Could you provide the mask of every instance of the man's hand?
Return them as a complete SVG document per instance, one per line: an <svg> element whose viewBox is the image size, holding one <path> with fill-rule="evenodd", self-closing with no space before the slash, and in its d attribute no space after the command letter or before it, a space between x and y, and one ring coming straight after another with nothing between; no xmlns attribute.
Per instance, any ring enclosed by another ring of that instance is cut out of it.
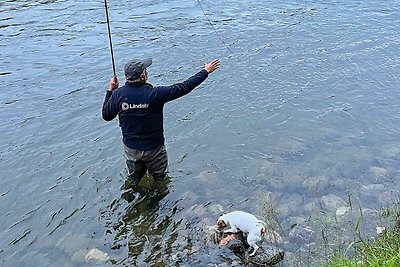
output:
<svg viewBox="0 0 400 267"><path fill-rule="evenodd" d="M118 88L119 86L118 78L115 76L113 76L110 81L108 89L108 91L112 91Z"/></svg>
<svg viewBox="0 0 400 267"><path fill-rule="evenodd" d="M206 64L205 63L204 69L209 73L211 73L220 67L220 60L218 59L214 59L214 60Z"/></svg>

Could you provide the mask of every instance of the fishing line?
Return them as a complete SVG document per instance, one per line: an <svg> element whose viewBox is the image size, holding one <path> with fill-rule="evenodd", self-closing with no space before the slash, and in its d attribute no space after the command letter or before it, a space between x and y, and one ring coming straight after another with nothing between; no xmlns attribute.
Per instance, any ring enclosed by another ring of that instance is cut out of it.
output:
<svg viewBox="0 0 400 267"><path fill-rule="evenodd" d="M111 55L112 63L113 73L115 77L116 75L116 71L115 66L114 55L113 51L111 35L110 24L109 15L108 11L107 0L104 0L105 7L105 11L107 20L108 33L109 39L109 43Z"/></svg>
<svg viewBox="0 0 400 267"><path fill-rule="evenodd" d="M204 15L213 29L214 31L221 41L230 52L233 56L233 52L225 42L220 35L216 29L211 21L206 14L206 13L202 5L201 4L200 0L197 0L198 3L200 7L201 8Z"/></svg>

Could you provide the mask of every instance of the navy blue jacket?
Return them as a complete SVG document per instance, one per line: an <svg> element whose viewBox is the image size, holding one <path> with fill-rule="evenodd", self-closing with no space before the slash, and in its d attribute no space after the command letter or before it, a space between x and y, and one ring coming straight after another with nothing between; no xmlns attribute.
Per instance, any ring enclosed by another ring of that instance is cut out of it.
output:
<svg viewBox="0 0 400 267"><path fill-rule="evenodd" d="M208 76L208 72L204 69L183 82L168 86L162 86L154 87L147 83L143 83L127 84L111 92L107 91L103 105L102 112L103 119L107 121L111 121L118 115L124 143L129 148L145 151L152 150L164 145L163 116L163 108L165 103L178 98L191 92L194 88L202 83Z"/></svg>

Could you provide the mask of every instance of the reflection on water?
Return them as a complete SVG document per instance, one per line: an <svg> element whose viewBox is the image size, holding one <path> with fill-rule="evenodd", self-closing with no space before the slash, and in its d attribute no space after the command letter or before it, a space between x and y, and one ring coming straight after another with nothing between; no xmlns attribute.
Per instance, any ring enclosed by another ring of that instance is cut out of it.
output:
<svg viewBox="0 0 400 267"><path fill-rule="evenodd" d="M115 211L115 207L119 205L119 210L124 210L119 213L117 221L113 219L107 232L114 238L111 249L119 251L126 250L126 256L119 260L116 260L115 264L131 265L135 266L146 263L150 266L168 266L174 263L187 263L191 261L199 263L206 262L198 259L196 255L200 249L204 250L207 245L205 229L210 225L214 224L210 215L206 216L209 203L202 205L195 205L188 207L186 202L191 201L189 191L179 199L175 200L168 199L170 182L168 179L161 187L154 189L142 188L147 183L142 181L139 187L133 190L129 189L123 192L120 199L113 201L102 213L106 220L106 213ZM207 246L215 246L212 242Z"/></svg>
<svg viewBox="0 0 400 267"><path fill-rule="evenodd" d="M123 260L121 263L126 261L137 264L142 253L148 253L148 251L143 251L147 248L158 247L158 243L164 240L156 240L164 237L164 232L169 224L171 223L170 216L166 216L160 223L158 220L158 216L160 208L160 201L164 199L169 193L169 179L155 189L153 185L149 188L143 187L143 183L141 183L135 188L129 188L122 193L122 197L119 201L123 199L129 203L124 209L124 211L120 216L118 221L113 226L113 231L116 232L112 249L119 249L123 246L128 246L128 258ZM150 258L144 261L149 262ZM149 236L153 239L150 241Z"/></svg>
<svg viewBox="0 0 400 267"><path fill-rule="evenodd" d="M242 210L263 216L266 206L273 207L288 257L281 266L288 266L299 257L306 264L325 256L320 246L326 240L346 245L355 240L351 232L362 213L361 234L374 234L378 209L396 201L399 195L400 125L399 29L399 1L340 1L333 3L310 1L201 1L204 12L233 53L229 52L218 37L195 0L126 1L110 3L110 15L118 76L123 79L123 64L133 56L141 54L153 57L153 66L149 69L150 81L155 84L170 84L184 79L199 70L204 62L217 57L222 59L222 68L191 94L165 106L165 131L172 175L166 191L156 193L151 190L129 195L121 186L125 181L123 150L117 121L105 124L101 117L101 106L108 81L112 73L104 8L102 1L5 1L0 2L0 101L0 111L2 115L0 147L0 229L0 266L86 266L85 254L95 248L108 254L111 260L103 265L196 266L242 264L231 252L207 241L207 227L214 225L220 211ZM269 195L267 206L264 200L263 195Z"/></svg>

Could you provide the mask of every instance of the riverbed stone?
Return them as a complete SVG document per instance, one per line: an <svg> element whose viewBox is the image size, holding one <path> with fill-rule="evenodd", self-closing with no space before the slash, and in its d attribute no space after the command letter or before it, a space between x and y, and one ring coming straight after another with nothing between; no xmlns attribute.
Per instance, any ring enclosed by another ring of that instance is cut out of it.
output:
<svg viewBox="0 0 400 267"><path fill-rule="evenodd" d="M300 225L305 225L306 223L306 219L303 217L290 217L286 220L285 220L284 224L289 226Z"/></svg>
<svg viewBox="0 0 400 267"><path fill-rule="evenodd" d="M340 206L342 207L337 208L336 212L336 216L343 216L349 212L350 211L350 207L344 206Z"/></svg>
<svg viewBox="0 0 400 267"><path fill-rule="evenodd" d="M282 178L278 177L267 177L267 184L268 190L280 192L285 190L287 186L287 184Z"/></svg>
<svg viewBox="0 0 400 267"><path fill-rule="evenodd" d="M349 185L349 181L351 181L351 179L349 178L344 178L346 179L341 178L337 178L335 177L330 179L330 183L329 181L331 187L334 188L335 191L344 191L348 190Z"/></svg>
<svg viewBox="0 0 400 267"><path fill-rule="evenodd" d="M345 199L344 201L341 197L331 194L321 197L321 203L326 210L331 211L336 211L337 208L343 206L347 205L346 204Z"/></svg>
<svg viewBox="0 0 400 267"><path fill-rule="evenodd" d="M357 214L353 219L353 223L354 223L359 219L361 219L360 226L361 232L372 233L376 230L377 223L379 223L376 218L379 218L380 211L378 210L366 208L362 208L362 214ZM353 212L355 211L354 209Z"/></svg>
<svg viewBox="0 0 400 267"><path fill-rule="evenodd" d="M260 246L253 256L248 256L252 249L246 242L241 232L233 234L231 233L224 233L218 230L218 227L214 226L210 226L205 228L206 239L210 242L223 247L227 248L246 262L254 264L249 266L269 266L272 264L276 264L283 260L284 255L284 251L274 245L267 242L261 242ZM241 264L237 266L243 266Z"/></svg>
<svg viewBox="0 0 400 267"><path fill-rule="evenodd" d="M388 170L382 167L375 166L371 166L370 169L370 170L375 176L380 178L384 177L388 174Z"/></svg>
<svg viewBox="0 0 400 267"><path fill-rule="evenodd" d="M387 206L399 202L400 192L396 190L387 190L378 194L378 202L379 202L381 206Z"/></svg>
<svg viewBox="0 0 400 267"><path fill-rule="evenodd" d="M278 213L283 216L295 213L297 214L304 202L304 197L301 195L296 193L292 193L290 194L286 194L286 196L282 198L277 208Z"/></svg>
<svg viewBox="0 0 400 267"><path fill-rule="evenodd" d="M314 231L310 226L301 224L295 224L297 225L293 225L289 233L289 238L290 242L300 243L309 242L312 238L314 234Z"/></svg>
<svg viewBox="0 0 400 267"><path fill-rule="evenodd" d="M374 184L362 185L360 188L360 193L367 196L371 196L376 197L378 194L383 192L384 190L385 192L385 187L383 184L377 183L372 183Z"/></svg>
<svg viewBox="0 0 400 267"><path fill-rule="evenodd" d="M217 265L218 264L209 264L206 266L213 267L230 267L243 266L243 263L241 261L237 260L231 260L233 261L229 263L230 264L223 262L225 263L221 263Z"/></svg>
<svg viewBox="0 0 400 267"><path fill-rule="evenodd" d="M283 260L285 255L285 252L279 248L275 246L273 246L264 242L256 252L257 253L253 256L247 256L245 260L249 263L251 263L256 266L273 266L277 264Z"/></svg>
<svg viewBox="0 0 400 267"><path fill-rule="evenodd" d="M392 145L390 145L386 147L382 148L382 154L386 157L395 157L399 155L400 155L400 147L397 142Z"/></svg>
<svg viewBox="0 0 400 267"><path fill-rule="evenodd" d="M303 208L304 211L310 214L317 213L321 211L321 205L319 204L319 200L312 200L312 201L304 205Z"/></svg>
<svg viewBox="0 0 400 267"><path fill-rule="evenodd" d="M277 167L276 164L268 160L263 159L259 161L260 169L259 171L261 176L266 177L271 177L275 175Z"/></svg>
<svg viewBox="0 0 400 267"><path fill-rule="evenodd" d="M327 177L325 176L314 176L308 178L303 181L303 187L314 193L319 193L317 192L324 191L329 185L329 181Z"/></svg>
<svg viewBox="0 0 400 267"><path fill-rule="evenodd" d="M100 250L96 248L93 248L88 251L85 256L85 262L90 263L88 262L100 263L104 263L108 261L109 260L109 256L107 253Z"/></svg>

